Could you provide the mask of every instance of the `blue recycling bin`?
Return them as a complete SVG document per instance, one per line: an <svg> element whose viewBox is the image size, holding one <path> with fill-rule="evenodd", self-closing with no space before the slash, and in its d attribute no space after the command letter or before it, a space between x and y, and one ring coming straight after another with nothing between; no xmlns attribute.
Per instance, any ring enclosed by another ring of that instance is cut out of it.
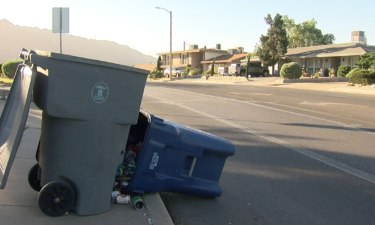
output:
<svg viewBox="0 0 375 225"><path fill-rule="evenodd" d="M140 110L137 124L131 126L128 138L128 144L134 144L140 141L144 142L140 153L137 157L136 167L127 189L128 194L134 193L139 194L154 192L171 192L210 198L220 196L222 192L219 182L227 157L235 155L235 146L227 140L202 131L197 130L159 118L143 110Z"/></svg>

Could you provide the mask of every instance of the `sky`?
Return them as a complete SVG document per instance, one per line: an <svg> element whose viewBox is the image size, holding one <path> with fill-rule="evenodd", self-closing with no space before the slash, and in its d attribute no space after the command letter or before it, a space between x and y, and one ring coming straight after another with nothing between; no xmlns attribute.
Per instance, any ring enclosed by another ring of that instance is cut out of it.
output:
<svg viewBox="0 0 375 225"><path fill-rule="evenodd" d="M170 17L168 12L154 7L159 6L172 12L172 51L183 50L184 42L188 45L184 48L189 49L188 44L196 44L200 47L214 48L217 44L221 44L221 49L229 49L243 46L246 52L252 52L261 35L267 33L268 26L263 20L269 13L273 17L276 13L287 15L298 23L314 18L318 21L317 26L324 33L333 33L336 38L335 43L349 43L351 36L351 31L364 31L369 44L375 45L375 32L373 28L375 0L359 0L352 2L346 0L342 1L316 0L307 2L302 0L238 0L233 2L225 0L208 1L204 0L112 0L102 1L92 0L18 0L1 2L0 13L0 19L6 19L15 25L52 30L52 7L69 7L69 34L91 39L114 41L119 44L128 46L144 54L154 56L158 53L169 52Z"/></svg>

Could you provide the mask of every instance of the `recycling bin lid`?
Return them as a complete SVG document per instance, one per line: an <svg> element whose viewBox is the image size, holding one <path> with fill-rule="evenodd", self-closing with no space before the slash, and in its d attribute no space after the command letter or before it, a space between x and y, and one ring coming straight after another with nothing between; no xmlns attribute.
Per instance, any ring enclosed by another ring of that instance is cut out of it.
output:
<svg viewBox="0 0 375 225"><path fill-rule="evenodd" d="M9 175L10 170L16 155L19 145L21 141L29 111L31 100L31 94L33 87L36 73L35 68L32 68L24 64L20 64L17 69L14 80L0 118L0 185L0 189L4 189Z"/></svg>

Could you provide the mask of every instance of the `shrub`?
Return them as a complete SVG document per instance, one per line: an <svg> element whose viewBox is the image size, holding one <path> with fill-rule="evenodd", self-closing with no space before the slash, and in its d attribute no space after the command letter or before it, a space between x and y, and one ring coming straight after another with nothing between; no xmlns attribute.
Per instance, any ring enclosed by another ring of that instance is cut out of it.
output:
<svg viewBox="0 0 375 225"><path fill-rule="evenodd" d="M324 71L324 77L328 77L329 75L330 70L327 68L325 68Z"/></svg>
<svg viewBox="0 0 375 225"><path fill-rule="evenodd" d="M157 69L156 67L153 71L152 70L148 76L148 78L153 79L158 79L163 77L164 75L162 71L158 70Z"/></svg>
<svg viewBox="0 0 375 225"><path fill-rule="evenodd" d="M204 75L210 75L211 74L211 70L206 70L208 71L204 71L203 74Z"/></svg>
<svg viewBox="0 0 375 225"><path fill-rule="evenodd" d="M352 73L351 77L349 78L349 82L355 84L367 85L375 83L375 71L373 70L360 69Z"/></svg>
<svg viewBox="0 0 375 225"><path fill-rule="evenodd" d="M337 73L337 77L344 77L350 72L351 68L351 66L345 65L343 66L339 66Z"/></svg>
<svg viewBox="0 0 375 225"><path fill-rule="evenodd" d="M347 73L345 77L349 77L350 78L354 72L361 70L360 68L356 68L352 69L349 73Z"/></svg>
<svg viewBox="0 0 375 225"><path fill-rule="evenodd" d="M187 66L186 71L188 75L191 69L190 68L190 67L188 67Z"/></svg>
<svg viewBox="0 0 375 225"><path fill-rule="evenodd" d="M182 78L186 78L188 75L188 73L186 72L182 72L181 75Z"/></svg>
<svg viewBox="0 0 375 225"><path fill-rule="evenodd" d="M5 62L2 66L2 73L8 78L13 79L17 69L18 65L22 63L24 61L20 60L10 60L12 61Z"/></svg>
<svg viewBox="0 0 375 225"><path fill-rule="evenodd" d="M187 74L190 76L197 75L200 71L200 69L198 68L193 69L195 70L189 70L191 71Z"/></svg>
<svg viewBox="0 0 375 225"><path fill-rule="evenodd" d="M335 77L335 73L336 73L335 69L332 68L329 72L329 76L331 77Z"/></svg>
<svg viewBox="0 0 375 225"><path fill-rule="evenodd" d="M197 70L192 70L187 74L190 76L192 76L198 74Z"/></svg>
<svg viewBox="0 0 375 225"><path fill-rule="evenodd" d="M314 76L311 77L313 78L316 79L314 78L319 78L320 76L320 72L316 72Z"/></svg>
<svg viewBox="0 0 375 225"><path fill-rule="evenodd" d="M302 67L298 64L294 62L290 62L292 63L287 63L283 65L280 71L280 75L282 78L293 79L298 79L301 77L302 73Z"/></svg>

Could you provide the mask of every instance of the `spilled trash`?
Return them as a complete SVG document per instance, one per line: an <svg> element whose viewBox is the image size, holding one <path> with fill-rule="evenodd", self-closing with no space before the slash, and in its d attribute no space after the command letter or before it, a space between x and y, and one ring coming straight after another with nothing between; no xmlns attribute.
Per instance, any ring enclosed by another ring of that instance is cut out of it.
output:
<svg viewBox="0 0 375 225"><path fill-rule="evenodd" d="M136 164L143 144L141 140L138 144L134 145L131 144L127 145L126 150L124 154L122 163L117 167L115 180L111 197L111 202L119 204L128 204L132 203L132 204L136 210L140 210L144 208L144 203L142 198L138 196L133 197L131 203L131 196L126 193L128 187L132 177L134 174L136 168Z"/></svg>

